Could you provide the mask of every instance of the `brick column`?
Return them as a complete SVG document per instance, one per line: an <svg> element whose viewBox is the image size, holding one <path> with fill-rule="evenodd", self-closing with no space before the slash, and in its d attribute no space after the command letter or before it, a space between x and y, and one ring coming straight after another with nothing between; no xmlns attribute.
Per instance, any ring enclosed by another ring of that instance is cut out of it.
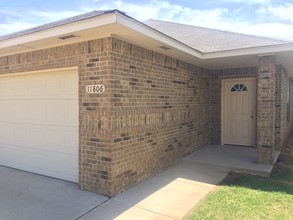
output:
<svg viewBox="0 0 293 220"><path fill-rule="evenodd" d="M275 56L263 56L259 57L258 64L258 74L257 97L257 153L259 163L268 164L273 164L274 160L275 141L275 119L276 109L275 105L276 99L275 89L276 85L276 71Z"/></svg>
<svg viewBox="0 0 293 220"><path fill-rule="evenodd" d="M111 107L112 67L110 64L112 58L111 54L112 48L112 38L105 38L103 39L95 40L88 42L88 51L84 59L81 60L79 66L79 101L80 105L79 112L80 121L79 134L80 134L79 139L80 146L79 153L79 180L80 188L85 190L92 191L102 194L112 196L113 194L112 185L112 167L113 162L112 149L113 145L110 127L108 120L111 116ZM86 92L86 85L104 84L105 88L105 92L100 94L91 94Z"/></svg>

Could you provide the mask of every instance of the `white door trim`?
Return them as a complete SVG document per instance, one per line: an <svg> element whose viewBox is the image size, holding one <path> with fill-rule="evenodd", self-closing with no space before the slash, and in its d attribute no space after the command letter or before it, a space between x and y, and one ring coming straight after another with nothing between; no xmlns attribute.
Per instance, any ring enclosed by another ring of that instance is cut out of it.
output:
<svg viewBox="0 0 293 220"><path fill-rule="evenodd" d="M221 83L221 145L224 145L225 143L225 116L224 109L225 111L224 104L224 94L225 94L223 90L224 88L224 83L227 82L244 80L247 81L253 81L254 87L255 89L253 98L254 100L254 124L255 130L253 140L253 146L255 146L256 136L256 99L257 95L256 86L256 79L254 78L234 78L230 79L223 79Z"/></svg>

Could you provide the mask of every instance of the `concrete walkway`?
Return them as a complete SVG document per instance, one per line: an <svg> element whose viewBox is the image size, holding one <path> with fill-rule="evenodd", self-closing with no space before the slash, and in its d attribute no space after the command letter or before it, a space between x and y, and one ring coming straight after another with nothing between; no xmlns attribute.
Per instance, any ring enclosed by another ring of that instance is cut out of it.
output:
<svg viewBox="0 0 293 220"><path fill-rule="evenodd" d="M209 145L191 154L184 158L184 160L198 164L204 164L211 165L220 166L234 172L238 172L251 174L256 175L269 176L273 168L273 165L257 164L257 153L256 149L249 147L226 145L222 146L218 145ZM276 160L280 152L276 151L275 154L275 160Z"/></svg>
<svg viewBox="0 0 293 220"><path fill-rule="evenodd" d="M185 161L156 176L152 177L141 183L119 194L81 218L79 220L95 220L99 219L104 220L116 219L131 220L158 220L181 219L203 198L210 192L216 188L216 184L220 182L228 173L228 170L220 167L199 164L195 164L190 162Z"/></svg>
<svg viewBox="0 0 293 220"><path fill-rule="evenodd" d="M114 219L129 220L147 220L182 219L199 201L216 188L218 183L231 171L237 171L265 175L269 175L273 166L258 164L256 162L256 150L248 147L226 146L208 146L185 157L181 163L125 191L110 199L106 197L97 194L79 190L77 184L29 173L0 166L0 220L110 220Z"/></svg>
<svg viewBox="0 0 293 220"><path fill-rule="evenodd" d="M72 183L47 177L0 166L0 220L72 220L77 219L108 200L108 198L97 194L79 190L77 184Z"/></svg>
<svg viewBox="0 0 293 220"><path fill-rule="evenodd" d="M112 219L135 220L148 220L181 219L204 197L210 192L216 188L216 184L222 180L230 171L225 168L183 161L177 165L158 175L150 178L143 182L125 191L110 199L104 196L79 190L75 184L42 176L0 166L0 219L5 220L96 220L108 220Z"/></svg>

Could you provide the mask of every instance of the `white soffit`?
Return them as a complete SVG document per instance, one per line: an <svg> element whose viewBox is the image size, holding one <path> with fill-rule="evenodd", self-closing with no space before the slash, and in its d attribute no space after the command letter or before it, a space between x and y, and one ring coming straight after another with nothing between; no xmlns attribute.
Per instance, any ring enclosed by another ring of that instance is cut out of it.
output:
<svg viewBox="0 0 293 220"><path fill-rule="evenodd" d="M65 45L71 44L79 42L102 38L111 36L115 36L124 40L166 55L184 60L184 61L198 65L201 65L200 61L201 53L188 46L149 27L140 22L116 12L114 13L108 13L92 18L67 24L61 26L49 28L49 29L8 39L0 40L0 56L16 54L42 49ZM71 34L77 36L66 40L60 40L59 37L65 36ZM167 48L170 50L165 50L161 48Z"/></svg>
<svg viewBox="0 0 293 220"><path fill-rule="evenodd" d="M281 64L287 69L289 73L293 76L293 43L283 43L285 44L266 46L249 48L232 50L226 51L216 52L212 52L203 54L202 58L204 65L212 69L223 68L239 67L248 66L258 66L258 57L261 56L276 55L276 64Z"/></svg>
<svg viewBox="0 0 293 220"><path fill-rule="evenodd" d="M116 11L112 13L106 13L99 16L78 21L60 26L54 27L41 31L8 39L0 40L0 56L15 54L69 44L112 36L114 36L154 51L197 65L208 68L219 68L257 65L257 55L276 54L279 62L286 60L288 65L292 62L288 60L287 55L292 55L293 47L293 43L289 43L277 45L257 47L206 53L203 53L192 48L134 19ZM77 36L66 40L60 40L59 37L65 36L71 34Z"/></svg>
<svg viewBox="0 0 293 220"><path fill-rule="evenodd" d="M36 41L50 38L58 36L61 36L80 31L87 29L89 29L99 27L105 25L111 24L116 22L115 16L111 14L104 14L106 15L101 15L101 19L99 19L93 18L72 23L56 27L49 28L49 29L36 32L29 34L24 35L17 37L6 39L0 41L0 49L12 46L20 45Z"/></svg>

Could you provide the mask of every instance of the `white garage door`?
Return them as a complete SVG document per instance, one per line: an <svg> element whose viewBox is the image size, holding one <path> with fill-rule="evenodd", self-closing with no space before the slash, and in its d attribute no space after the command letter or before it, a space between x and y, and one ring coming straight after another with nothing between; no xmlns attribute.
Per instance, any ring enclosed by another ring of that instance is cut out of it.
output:
<svg viewBox="0 0 293 220"><path fill-rule="evenodd" d="M3 165L74 182L78 182L78 75L76 70L60 70L58 71L46 72L0 77L0 165Z"/></svg>

